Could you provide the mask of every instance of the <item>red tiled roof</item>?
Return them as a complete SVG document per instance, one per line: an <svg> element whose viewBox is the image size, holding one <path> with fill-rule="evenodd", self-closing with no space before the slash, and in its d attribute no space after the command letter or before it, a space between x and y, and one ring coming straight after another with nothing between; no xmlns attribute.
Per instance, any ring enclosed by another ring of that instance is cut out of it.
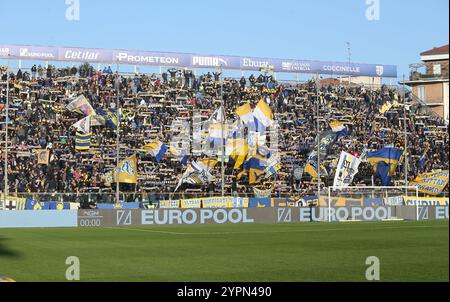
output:
<svg viewBox="0 0 450 302"><path fill-rule="evenodd" d="M427 55L446 54L450 53L449 52L449 46L448 44L440 47L436 47L434 48L421 53L420 55L422 56Z"/></svg>

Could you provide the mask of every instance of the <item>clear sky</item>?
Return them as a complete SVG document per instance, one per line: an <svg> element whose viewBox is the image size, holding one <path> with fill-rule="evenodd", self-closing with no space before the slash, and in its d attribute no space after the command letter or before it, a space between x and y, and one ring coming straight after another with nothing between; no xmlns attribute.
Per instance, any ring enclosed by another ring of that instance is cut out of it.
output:
<svg viewBox="0 0 450 302"><path fill-rule="evenodd" d="M2 27L0 43L107 48L118 48L134 50L152 50L252 56L333 61L347 61L347 41L351 42L351 61L358 62L397 65L399 77L409 73L408 64L420 61L419 53L436 46L448 44L449 0L380 0L380 14L378 22L366 20L367 0L274 0L270 1L220 0L172 0L168 1L138 0L80 0L80 21L66 21L67 0L43 0L35 1L13 0L0 0L0 12Z"/></svg>

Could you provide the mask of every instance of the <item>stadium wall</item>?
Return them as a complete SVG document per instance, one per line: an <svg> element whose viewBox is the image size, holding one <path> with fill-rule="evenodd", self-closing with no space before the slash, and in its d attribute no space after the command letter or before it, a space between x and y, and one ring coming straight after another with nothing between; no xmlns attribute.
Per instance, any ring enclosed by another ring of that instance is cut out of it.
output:
<svg viewBox="0 0 450 302"><path fill-rule="evenodd" d="M22 228L45 227L77 227L78 210L65 210L63 211L0 211L0 228Z"/></svg>
<svg viewBox="0 0 450 302"><path fill-rule="evenodd" d="M203 208L187 209L106 209L52 211L0 211L0 228L63 227L104 227L137 226L180 225L205 224L224 224L257 223L267 224L282 223L331 222L354 221L379 221L395 219L410 220L448 220L448 206L391 206L361 207L355 206L353 207L292 207L270 208L257 208L209 209Z"/></svg>
<svg viewBox="0 0 450 302"><path fill-rule="evenodd" d="M324 222L329 221L333 222L354 220L367 221L379 221L393 219L416 220L448 220L448 206L428 206L424 207L406 206L383 206L379 207L334 207L330 208L322 207L299 207L269 208L246 208L224 209L159 209L149 210L129 209L107 210L79 210L78 226L82 227L119 226L146 226L169 225L216 224L260 223L265 224L311 222Z"/></svg>

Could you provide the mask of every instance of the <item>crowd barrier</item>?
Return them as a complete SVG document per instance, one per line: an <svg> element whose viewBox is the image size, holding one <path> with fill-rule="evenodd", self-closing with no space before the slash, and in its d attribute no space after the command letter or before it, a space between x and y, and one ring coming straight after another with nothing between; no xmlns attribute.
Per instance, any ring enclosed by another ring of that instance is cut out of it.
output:
<svg viewBox="0 0 450 302"><path fill-rule="evenodd" d="M355 206L351 207L291 207L269 208L234 208L230 209L222 208L204 208L184 209L180 208L154 209L99 209L56 211L0 211L0 228L41 227L103 227L136 226L179 225L206 224L226 224L251 223L272 224L276 223L317 222L365 221L402 220L448 220L448 206L376 206L372 207Z"/></svg>
<svg viewBox="0 0 450 302"><path fill-rule="evenodd" d="M173 209L180 208L185 209L208 208L272 208L287 207L308 206L312 204L323 207L339 207L362 206L366 207L375 206L399 206L403 205L410 206L449 206L449 197L426 197L404 196L399 195L384 198L374 197L355 198L349 197L333 197L321 196L320 199L316 196L307 196L299 199L287 198L235 197L228 196L222 197L208 197L172 200L162 200L149 203L142 202L96 203L97 209L143 209L150 208ZM1 200L4 210L64 210L79 209L80 203L51 201L40 201L14 197L9 197L5 200Z"/></svg>

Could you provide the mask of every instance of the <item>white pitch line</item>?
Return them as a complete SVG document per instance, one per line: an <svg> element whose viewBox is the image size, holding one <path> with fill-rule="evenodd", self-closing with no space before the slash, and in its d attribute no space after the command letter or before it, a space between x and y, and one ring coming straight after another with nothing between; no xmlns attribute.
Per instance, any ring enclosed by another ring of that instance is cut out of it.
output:
<svg viewBox="0 0 450 302"><path fill-rule="evenodd" d="M191 233L185 232L185 233L166 231L161 231L145 229L137 229L125 227L106 227L104 228L115 229L153 233L167 234L178 235L222 235L245 234L256 234L261 233L265 234L270 233L288 233L311 232L316 232L339 231L357 230L368 231L374 230L393 229L400 229L423 228L449 228L446 226L410 226L398 227L392 226L394 227L374 227L369 229L365 228L353 228L349 229L345 228L311 229L286 230L270 231L260 231L238 232L207 232Z"/></svg>

